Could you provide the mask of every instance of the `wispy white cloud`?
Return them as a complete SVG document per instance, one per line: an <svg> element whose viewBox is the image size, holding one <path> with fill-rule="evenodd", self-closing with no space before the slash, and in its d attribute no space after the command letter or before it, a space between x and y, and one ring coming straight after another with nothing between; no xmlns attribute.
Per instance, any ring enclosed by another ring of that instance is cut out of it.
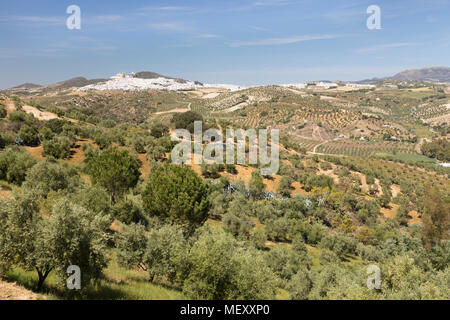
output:
<svg viewBox="0 0 450 320"><path fill-rule="evenodd" d="M2 16L4 17L0 17L0 21L27 23L46 25L57 25L64 24L66 19L65 17L61 16L62 17L54 16Z"/></svg>
<svg viewBox="0 0 450 320"><path fill-rule="evenodd" d="M283 6L288 5L292 2L291 1L285 0L261 0L253 2L253 6Z"/></svg>
<svg viewBox="0 0 450 320"><path fill-rule="evenodd" d="M106 23L116 22L124 19L124 17L120 15L110 14L112 15L102 15L96 16L92 19L88 21L92 23L97 23L101 24Z"/></svg>
<svg viewBox="0 0 450 320"><path fill-rule="evenodd" d="M289 37L279 38L273 38L256 40L248 41L236 41L229 43L230 48L231 47L258 46L266 46L283 45L297 43L307 41L333 39L340 37L340 35L324 34L326 35L305 35Z"/></svg>
<svg viewBox="0 0 450 320"><path fill-rule="evenodd" d="M187 26L182 22L163 22L159 23L154 23L149 25L151 28L162 31L174 31L176 32L187 31L191 29L192 28Z"/></svg>
<svg viewBox="0 0 450 320"><path fill-rule="evenodd" d="M164 7L160 7L156 8L156 10L165 11L180 11L191 10L191 7L177 6L162 6Z"/></svg>
<svg viewBox="0 0 450 320"><path fill-rule="evenodd" d="M206 39L219 38L220 36L215 34L207 33L203 34L201 34L197 35L197 38L202 38Z"/></svg>
<svg viewBox="0 0 450 320"><path fill-rule="evenodd" d="M61 15L63 16L16 16L0 17L0 21L21 23L24 24L31 24L44 26L61 25L65 25L68 16ZM121 15L115 14L107 15L89 16L85 17L82 13L82 24L88 24L92 25L97 24L101 24L114 23L125 19L125 17Z"/></svg>
<svg viewBox="0 0 450 320"><path fill-rule="evenodd" d="M368 47L357 49L355 52L359 54L368 53L378 52L383 50L395 48L406 47L411 46L418 45L418 43L408 42L400 42L396 43L382 44Z"/></svg>
<svg viewBox="0 0 450 320"><path fill-rule="evenodd" d="M138 15L143 15L145 16L151 13L162 13L166 12L166 13L187 12L191 11L194 9L192 7L184 6L158 6L160 7L154 6L145 6L147 7L142 7L137 9Z"/></svg>
<svg viewBox="0 0 450 320"><path fill-rule="evenodd" d="M68 58L74 55L78 55L82 53L90 53L96 55L102 55L114 52L120 49L119 47L101 42L93 38L78 36L70 37L63 41L52 42L47 44L31 48L0 48L0 58L7 58L11 59L29 57L60 58L64 57Z"/></svg>
<svg viewBox="0 0 450 320"><path fill-rule="evenodd" d="M77 39L80 41L76 41L77 38L73 37L69 40L73 41L66 41L56 42L49 45L45 48L41 49L42 52L53 53L65 53L77 51L100 52L106 52L115 51L119 49L117 46L107 45L101 42L97 42L93 43L92 39L86 40L88 39Z"/></svg>

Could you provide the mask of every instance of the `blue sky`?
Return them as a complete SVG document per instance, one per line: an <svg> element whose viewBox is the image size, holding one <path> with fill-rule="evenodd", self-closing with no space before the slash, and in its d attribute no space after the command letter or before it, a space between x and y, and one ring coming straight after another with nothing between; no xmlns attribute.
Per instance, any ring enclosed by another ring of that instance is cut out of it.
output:
<svg viewBox="0 0 450 320"><path fill-rule="evenodd" d="M119 72L152 71L172 76L212 83L271 84L327 79L353 80L390 75L405 69L436 65L450 66L450 0L382 0L323 1L317 0L198 0L125 1L7 0L0 0L0 88L6 88L25 82L47 84L78 76L90 78L108 77ZM81 30L69 30L66 26L66 8L73 3L81 8ZM381 12L381 30L369 30L366 25L368 5L379 5Z"/></svg>

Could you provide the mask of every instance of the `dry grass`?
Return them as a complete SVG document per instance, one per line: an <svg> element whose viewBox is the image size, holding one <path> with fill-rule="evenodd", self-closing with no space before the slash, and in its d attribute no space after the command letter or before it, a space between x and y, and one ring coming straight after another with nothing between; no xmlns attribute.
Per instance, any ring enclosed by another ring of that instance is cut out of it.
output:
<svg viewBox="0 0 450 320"><path fill-rule="evenodd" d="M390 208L381 208L380 211L383 215L386 218L390 219L394 219L396 216L398 209L399 205L393 203L389 203Z"/></svg>
<svg viewBox="0 0 450 320"><path fill-rule="evenodd" d="M43 145L36 147L25 147L25 148L35 159L39 160L43 160L44 158L43 154L42 156L43 149Z"/></svg>
<svg viewBox="0 0 450 320"><path fill-rule="evenodd" d="M13 198L13 194L11 190L2 190L0 186L0 200L11 199Z"/></svg>
<svg viewBox="0 0 450 320"><path fill-rule="evenodd" d="M148 159L146 154L138 154L138 158L141 163L140 171L143 178L145 180L148 176L150 172L150 168Z"/></svg>
<svg viewBox="0 0 450 320"><path fill-rule="evenodd" d="M41 111L34 107L26 105L25 105L21 107L26 113L30 113L31 114L36 118L40 120L45 120L45 121L59 118L56 114L49 112L45 111Z"/></svg>
<svg viewBox="0 0 450 320"><path fill-rule="evenodd" d="M35 300L43 298L39 295L18 285L14 282L8 282L0 278L0 300Z"/></svg>
<svg viewBox="0 0 450 320"><path fill-rule="evenodd" d="M394 184L392 185L391 186L391 190L392 196L393 198L397 197L397 196L401 191L401 190L400 186Z"/></svg>
<svg viewBox="0 0 450 320"><path fill-rule="evenodd" d="M407 214L412 218L408 221L408 225L415 224L422 225L423 223L422 219L420 217L420 213L419 213L416 211L411 211Z"/></svg>

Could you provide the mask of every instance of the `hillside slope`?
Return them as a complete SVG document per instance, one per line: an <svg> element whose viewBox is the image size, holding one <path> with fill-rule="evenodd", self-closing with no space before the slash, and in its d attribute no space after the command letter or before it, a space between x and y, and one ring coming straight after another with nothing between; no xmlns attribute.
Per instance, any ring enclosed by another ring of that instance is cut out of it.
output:
<svg viewBox="0 0 450 320"><path fill-rule="evenodd" d="M430 67L426 68L406 70L397 74L390 78L391 80L404 81L433 81L446 82L450 82L450 67Z"/></svg>

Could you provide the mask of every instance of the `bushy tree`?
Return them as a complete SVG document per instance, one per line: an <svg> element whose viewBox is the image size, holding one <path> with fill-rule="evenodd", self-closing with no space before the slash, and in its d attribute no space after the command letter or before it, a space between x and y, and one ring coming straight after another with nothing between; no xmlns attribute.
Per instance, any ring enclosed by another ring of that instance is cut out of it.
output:
<svg viewBox="0 0 450 320"><path fill-rule="evenodd" d="M334 235L332 234L325 235L322 239L319 245L321 248L331 250L337 255L342 258L346 254L351 254L356 252L356 248L358 241L352 237L342 233L339 233Z"/></svg>
<svg viewBox="0 0 450 320"><path fill-rule="evenodd" d="M192 299L215 299L219 300L230 299L244 299L248 300L259 299L273 299L276 291L276 278L273 273L265 264L260 253L250 250L238 249L236 240L231 236L218 229L206 229L200 235L198 239L193 245L184 261L183 271L183 294Z"/></svg>
<svg viewBox="0 0 450 320"><path fill-rule="evenodd" d="M250 195L254 198L260 198L262 193L266 187L263 181L263 178L259 170L253 170L249 182L249 189Z"/></svg>
<svg viewBox="0 0 450 320"><path fill-rule="evenodd" d="M272 240L282 241L286 240L290 230L290 220L284 217L280 217L282 218L271 219L267 221L266 222L265 228L268 238Z"/></svg>
<svg viewBox="0 0 450 320"><path fill-rule="evenodd" d="M66 270L71 265L76 265L80 267L82 274L81 280L84 287L92 280L100 278L102 269L106 266L107 260L105 253L107 237L106 231L110 223L109 217L94 216L90 212L79 206L75 205L64 199L59 200L55 205L49 218L40 217L37 213L38 208L31 198L26 197L4 202L0 206L0 219L5 227L0 230L0 255L4 270L16 265L21 266L28 270L36 270L38 274L37 290L40 291L49 273L54 270L61 282L67 275Z"/></svg>
<svg viewBox="0 0 450 320"><path fill-rule="evenodd" d="M307 227L303 230L306 232L306 242L313 245L319 243L325 235L329 232L327 227L322 224L318 223L314 223L310 225L308 224L304 226Z"/></svg>
<svg viewBox="0 0 450 320"><path fill-rule="evenodd" d="M7 114L7 111L4 105L2 104L0 104L0 118L5 118Z"/></svg>
<svg viewBox="0 0 450 320"><path fill-rule="evenodd" d="M138 223L144 225L148 224L147 218L144 211L142 197L139 195L134 195L130 194L125 196L122 200L115 204L113 208L112 207L113 216L120 221L127 224Z"/></svg>
<svg viewBox="0 0 450 320"><path fill-rule="evenodd" d="M270 201L266 200L261 200L263 201L255 201L251 207L250 208L252 215L257 217L261 223L265 223L269 220L273 219L277 217L277 211L276 209Z"/></svg>
<svg viewBox="0 0 450 320"><path fill-rule="evenodd" d="M4 152L0 153L0 179L5 180L11 183L21 185L25 179L28 169L34 166L37 162L29 153L16 148L7 148Z"/></svg>
<svg viewBox="0 0 450 320"><path fill-rule="evenodd" d="M266 248L266 246L267 236L265 232L262 228L259 228L250 232L250 238L254 247L261 250Z"/></svg>
<svg viewBox="0 0 450 320"><path fill-rule="evenodd" d="M309 275L309 271L305 268L302 268L294 275L288 283L287 288L290 294L290 298L293 300L304 300L308 299L309 292L311 291L313 285Z"/></svg>
<svg viewBox="0 0 450 320"><path fill-rule="evenodd" d="M184 256L187 249L187 243L183 234L184 230L178 226L174 225L165 225L160 228L150 230L148 234L148 240L144 256L143 257L143 262L150 277L153 281L157 279L161 280L165 278L172 282L176 279L177 272L179 272L179 263L180 257Z"/></svg>
<svg viewBox="0 0 450 320"><path fill-rule="evenodd" d="M283 176L280 181L279 185L276 191L284 197L290 197L291 195L292 189L293 189L291 185L293 181L291 177L285 176Z"/></svg>
<svg viewBox="0 0 450 320"><path fill-rule="evenodd" d="M423 237L425 243L429 249L435 244L439 244L443 240L449 240L450 218L450 203L444 203L440 197L440 191L435 187L428 186L424 201L425 212L423 216L424 224Z"/></svg>
<svg viewBox="0 0 450 320"><path fill-rule="evenodd" d="M109 148L91 158L87 164L86 171L91 177L93 183L98 184L107 190L110 194L112 204L116 202L117 198L122 196L128 190L135 187L140 177L139 165L137 160L125 150L121 150L117 148Z"/></svg>
<svg viewBox="0 0 450 320"><path fill-rule="evenodd" d="M223 218L223 223L226 230L230 231L233 235L238 236L248 237L249 232L251 228L253 228L254 224L249 217L245 214L236 215L232 212L227 212Z"/></svg>
<svg viewBox="0 0 450 320"><path fill-rule="evenodd" d="M209 200L211 204L210 216L213 218L219 219L226 211L228 204L227 197L223 191L223 189L221 190L216 190L211 192L209 196Z"/></svg>
<svg viewBox="0 0 450 320"><path fill-rule="evenodd" d="M79 188L74 192L71 192L67 195L72 202L77 204L95 214L109 214L111 211L110 197L108 193L105 189L100 186L96 185L86 185Z"/></svg>
<svg viewBox="0 0 450 320"><path fill-rule="evenodd" d="M122 231L117 234L116 244L117 252L117 260L119 265L124 267L129 268L139 267L145 271L148 269L143 263L146 250L148 242L148 238L146 234L146 230L144 226L140 224L135 224L133 223L129 225L124 225Z"/></svg>
<svg viewBox="0 0 450 320"><path fill-rule="evenodd" d="M162 145L157 145L153 146L149 145L147 147L147 157L149 161L156 161L161 159L165 156L166 150Z"/></svg>
<svg viewBox="0 0 450 320"><path fill-rule="evenodd" d="M161 123L157 123L153 125L152 125L150 129L150 133L153 137L158 138L160 138L165 135L169 133L169 127L166 125Z"/></svg>
<svg viewBox="0 0 450 320"><path fill-rule="evenodd" d="M227 299L238 300L251 300L274 299L276 293L278 280L275 275L270 269L265 262L262 254L251 249L245 250L241 249L236 252L233 258L233 262L237 269L231 279L233 289L229 291Z"/></svg>
<svg viewBox="0 0 450 320"><path fill-rule="evenodd" d="M421 150L423 154L429 157L434 158L445 161L450 161L450 143L448 140L444 139L439 139L434 141L425 143L421 146Z"/></svg>
<svg viewBox="0 0 450 320"><path fill-rule="evenodd" d="M187 111L187 112L175 114L170 122L174 123L176 128L179 129L186 129L190 131L192 134L194 131L194 122L197 121L203 121L203 117L199 113L192 111Z"/></svg>
<svg viewBox="0 0 450 320"><path fill-rule="evenodd" d="M208 187L196 173L191 168L171 164L167 164L158 168L148 176L148 180L142 195L144 203L144 210L151 216L156 216L163 220L194 226L200 226L207 218L210 205L208 198Z"/></svg>
<svg viewBox="0 0 450 320"><path fill-rule="evenodd" d="M69 187L73 189L78 182L77 180L78 176L74 175L72 176L68 169L54 161L45 160L47 161L41 161L31 168L28 173L23 187L30 190L35 196L45 198L50 191L56 191L68 189Z"/></svg>
<svg viewBox="0 0 450 320"><path fill-rule="evenodd" d="M69 121L60 119L54 118L56 119L51 119L46 122L46 127L48 128L54 133L58 135L62 133L64 124L65 125L69 123L67 122Z"/></svg>
<svg viewBox="0 0 450 320"><path fill-rule="evenodd" d="M140 154L142 154L146 153L146 148L145 150L146 142L143 136L134 136L132 139L131 143L134 150L135 151Z"/></svg>
<svg viewBox="0 0 450 320"><path fill-rule="evenodd" d="M319 256L319 261L321 265L330 264L338 264L340 261L340 259L338 255L334 252L328 249L322 249Z"/></svg>
<svg viewBox="0 0 450 320"><path fill-rule="evenodd" d="M97 130L92 136L92 138L99 148L103 150L103 149L110 148L112 143L112 139L110 135L106 132L102 130Z"/></svg>
<svg viewBox="0 0 450 320"><path fill-rule="evenodd" d="M39 135L41 139L45 141L46 140L51 140L55 135L50 128L46 127L44 127L39 130Z"/></svg>
<svg viewBox="0 0 450 320"><path fill-rule="evenodd" d="M28 114L20 110L14 110L9 113L8 118L11 122L26 122L31 123L34 121L31 121L32 117L32 115L28 115Z"/></svg>
<svg viewBox="0 0 450 320"><path fill-rule="evenodd" d="M72 145L72 141L67 137L63 136L57 136L49 140L44 140L43 145L43 155L46 156L50 156L55 158L58 159L68 158L70 155L70 149Z"/></svg>
<svg viewBox="0 0 450 320"><path fill-rule="evenodd" d="M301 252L295 251L283 245L278 245L270 249L270 251L266 254L265 259L267 264L273 271L273 272L283 280L285 284L290 280L293 275L297 273L301 269L308 269L311 267L312 261L310 257L305 252Z"/></svg>
<svg viewBox="0 0 450 320"><path fill-rule="evenodd" d="M22 125L18 133L18 135L22 140L25 145L30 146L35 146L39 144L39 136L38 131L34 126L30 126L26 124Z"/></svg>
<svg viewBox="0 0 450 320"><path fill-rule="evenodd" d="M315 176L311 176L307 177L305 182L304 183L304 189L309 192L310 191L315 187L320 188L325 188L327 187L331 189L333 186L333 180L331 177L324 175L313 175Z"/></svg>
<svg viewBox="0 0 450 320"><path fill-rule="evenodd" d="M359 243L357 246L356 251L359 257L360 256L362 260L373 261L378 261L382 260L383 256L382 251L380 250L376 247L372 245L364 245L363 243Z"/></svg>

